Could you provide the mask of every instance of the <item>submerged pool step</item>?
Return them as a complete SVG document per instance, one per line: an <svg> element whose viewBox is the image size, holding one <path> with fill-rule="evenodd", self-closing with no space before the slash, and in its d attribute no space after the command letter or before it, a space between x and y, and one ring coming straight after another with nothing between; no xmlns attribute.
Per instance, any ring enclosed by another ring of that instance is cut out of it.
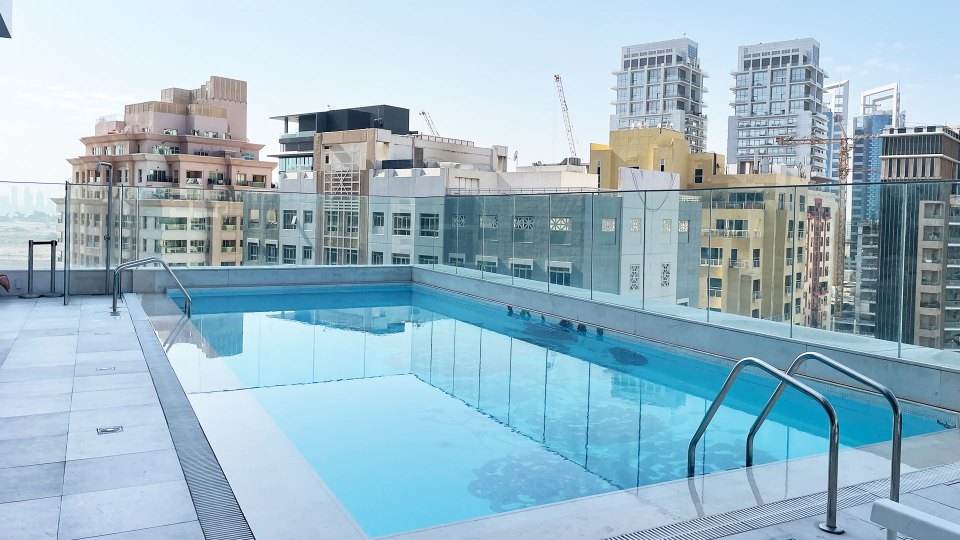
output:
<svg viewBox="0 0 960 540"><path fill-rule="evenodd" d="M709 540L824 514L826 507L826 491L806 496L667 525L611 537L606 540L665 540L676 539ZM951 482L960 481L960 462L903 474L901 486L902 493ZM885 478L838 489L839 508L847 508L876 501L889 495L889 481Z"/></svg>

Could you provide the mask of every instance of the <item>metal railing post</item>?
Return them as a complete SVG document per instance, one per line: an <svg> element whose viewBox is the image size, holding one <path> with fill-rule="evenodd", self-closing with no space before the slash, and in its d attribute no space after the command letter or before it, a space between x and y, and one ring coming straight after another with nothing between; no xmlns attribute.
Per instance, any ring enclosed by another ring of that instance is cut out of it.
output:
<svg viewBox="0 0 960 540"><path fill-rule="evenodd" d="M56 249L58 245L58 240L53 240L49 242L51 247L51 257L50 280L49 292L40 295L44 297L58 297L63 296L63 293L56 293Z"/></svg>
<svg viewBox="0 0 960 540"><path fill-rule="evenodd" d="M763 361L753 357L746 357L736 363L705 415L688 446L688 458L687 477L695 476L695 455L697 445L741 372L748 366L758 367L770 375L791 386L818 402L827 414L830 426L829 431L828 478L827 497L827 512L826 521L818 525L821 530L833 534L843 534L843 529L837 525L839 434L839 424L835 410L828 400L820 393L788 374Z"/></svg>
<svg viewBox="0 0 960 540"><path fill-rule="evenodd" d="M34 299L40 296L34 293L33 277L34 271L34 240L28 240L28 257L27 280L27 292L19 296L20 298L29 299Z"/></svg>
<svg viewBox="0 0 960 540"><path fill-rule="evenodd" d="M892 432L890 494L890 500L899 501L902 446L902 412L898 399L887 387L844 365L822 354L815 352L807 352L798 356L789 367L786 373L791 376L795 375L807 360L813 359L875 390L885 398L891 407L892 411ZM746 467L753 466L754 442L756 434L786 389L785 384L781 381L750 429L746 442Z"/></svg>
<svg viewBox="0 0 960 540"><path fill-rule="evenodd" d="M70 183L66 181L65 186L64 213L63 215L64 223L64 234L63 239L65 244L64 255L64 276L63 280L64 286L64 305L69 305L71 259L70 252L72 248L71 243L71 225L70 202Z"/></svg>

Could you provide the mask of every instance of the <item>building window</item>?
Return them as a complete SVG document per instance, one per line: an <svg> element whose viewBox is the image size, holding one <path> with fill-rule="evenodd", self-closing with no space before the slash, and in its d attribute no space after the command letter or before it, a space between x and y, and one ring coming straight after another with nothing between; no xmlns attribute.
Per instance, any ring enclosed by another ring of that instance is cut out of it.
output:
<svg viewBox="0 0 960 540"><path fill-rule="evenodd" d="M571 277L571 269L567 267L554 266L550 265L549 268L549 281L551 284L558 285L569 286Z"/></svg>
<svg viewBox="0 0 960 540"><path fill-rule="evenodd" d="M465 263L465 254L449 254L448 259L448 264L452 266L459 267L463 267Z"/></svg>
<svg viewBox="0 0 960 540"><path fill-rule="evenodd" d="M513 237L514 242L533 242L532 232L534 225L534 220L533 216L514 216L513 220L514 238Z"/></svg>
<svg viewBox="0 0 960 540"><path fill-rule="evenodd" d="M383 252L373 251L371 254L371 265L382 265L384 261L384 256Z"/></svg>
<svg viewBox="0 0 960 540"><path fill-rule="evenodd" d="M669 287L671 282L671 267L670 263L661 263L661 277L660 279L661 283L661 287Z"/></svg>
<svg viewBox="0 0 960 540"><path fill-rule="evenodd" d="M641 219L639 218L632 218L631 220L630 231L633 232L639 232L641 229Z"/></svg>
<svg viewBox="0 0 960 540"><path fill-rule="evenodd" d="M498 263L495 261L482 260L478 260L476 264L478 269L484 272L496 273L498 269Z"/></svg>
<svg viewBox="0 0 960 540"><path fill-rule="evenodd" d="M518 263L512 263L512 273L513 277L528 279L532 279L532 265L528 264Z"/></svg>
<svg viewBox="0 0 960 540"><path fill-rule="evenodd" d="M382 235L384 234L385 224L385 217L384 212L373 212L372 217L372 230L373 234Z"/></svg>
<svg viewBox="0 0 960 540"><path fill-rule="evenodd" d="M452 220L453 226L457 228L461 228L466 226L466 216L464 215L454 214Z"/></svg>
<svg viewBox="0 0 960 540"><path fill-rule="evenodd" d="M418 264L433 265L438 264L438 257L434 255L418 255Z"/></svg>
<svg viewBox="0 0 960 540"><path fill-rule="evenodd" d="M698 184L703 183L703 169L698 167L695 171L694 178L694 182Z"/></svg>
<svg viewBox="0 0 960 540"><path fill-rule="evenodd" d="M420 214L420 227L419 236L424 237L439 237L439 214Z"/></svg>
<svg viewBox="0 0 960 540"><path fill-rule="evenodd" d="M629 271L629 290L639 290L640 288L641 265L637 264L631 264Z"/></svg>
<svg viewBox="0 0 960 540"><path fill-rule="evenodd" d="M302 257L303 263L307 263L312 262L313 253L312 255L313 250L312 246L302 246Z"/></svg>
<svg viewBox="0 0 960 540"><path fill-rule="evenodd" d="M260 221L260 209L250 209L248 223L248 225L254 226L258 226Z"/></svg>
<svg viewBox="0 0 960 540"><path fill-rule="evenodd" d="M411 236L411 217L409 213L395 213L393 216L393 234L400 236ZM396 264L409 264L409 255L407 263L393 263Z"/></svg>
<svg viewBox="0 0 960 540"><path fill-rule="evenodd" d="M313 211L307 210L303 210L303 224L305 230L309 230L313 229L314 215Z"/></svg>
<svg viewBox="0 0 960 540"><path fill-rule="evenodd" d="M572 218L568 217L556 217L550 219L550 243L557 245L571 245Z"/></svg>
<svg viewBox="0 0 960 540"><path fill-rule="evenodd" d="M601 232L616 232L616 219L612 218L603 218L601 221Z"/></svg>
<svg viewBox="0 0 960 540"><path fill-rule="evenodd" d="M324 264L329 265L338 265L338 253L337 249L333 248L324 248Z"/></svg>
<svg viewBox="0 0 960 540"><path fill-rule="evenodd" d="M276 244L266 243L266 263L276 263L278 259L278 247Z"/></svg>
<svg viewBox="0 0 960 540"><path fill-rule="evenodd" d="M336 234L339 230L339 216L336 212L327 211L325 214L325 234Z"/></svg>
<svg viewBox="0 0 960 540"><path fill-rule="evenodd" d="M190 253L206 253L206 240L190 240Z"/></svg>
<svg viewBox="0 0 960 540"><path fill-rule="evenodd" d="M668 232L668 233L672 231L672 220L670 219L663 219L662 222L662 228L663 232Z"/></svg>
<svg viewBox="0 0 960 540"><path fill-rule="evenodd" d="M498 228L498 215L480 215L480 225L481 229L494 229Z"/></svg>
<svg viewBox="0 0 960 540"><path fill-rule="evenodd" d="M285 230L293 230L297 229L297 212L294 210L282 210L283 228Z"/></svg>
<svg viewBox="0 0 960 540"><path fill-rule="evenodd" d="M282 264L296 264L296 246L292 245L283 245L282 252L283 257Z"/></svg>
<svg viewBox="0 0 960 540"><path fill-rule="evenodd" d="M679 220L678 223L678 231L682 233L685 233L689 231L689 220Z"/></svg>
<svg viewBox="0 0 960 540"><path fill-rule="evenodd" d="M410 265L410 254L392 254L392 264L397 265Z"/></svg>
<svg viewBox="0 0 960 540"><path fill-rule="evenodd" d="M266 229L277 229L277 212L273 209L269 209L266 213Z"/></svg>

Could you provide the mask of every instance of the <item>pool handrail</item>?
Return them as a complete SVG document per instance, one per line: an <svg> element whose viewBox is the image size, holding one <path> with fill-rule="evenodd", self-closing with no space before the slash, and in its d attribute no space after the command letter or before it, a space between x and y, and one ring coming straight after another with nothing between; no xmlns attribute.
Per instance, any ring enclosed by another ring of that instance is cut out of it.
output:
<svg viewBox="0 0 960 540"><path fill-rule="evenodd" d="M800 354L790 365L786 372L789 376L794 376L808 359L813 359L880 393L887 401L891 407L893 416L892 421L891 472L890 481L890 500L898 503L900 492L900 478L902 447L902 411L898 398L885 386L855 370L820 353L811 351ZM760 428L786 389L786 385L781 381L750 429L746 441L746 466L750 468L753 464L754 439Z"/></svg>
<svg viewBox="0 0 960 540"><path fill-rule="evenodd" d="M795 388L820 404L826 413L830 424L829 435L827 504L826 521L818 525L821 530L833 534L843 534L843 529L837 525L838 485L839 429L839 424L836 412L832 405L823 395L792 376L755 357L747 357L740 360L735 364L692 438L688 447L688 466L687 477L695 476L695 460L696 448L704 433L740 374L746 367L751 366L759 368L780 381Z"/></svg>
<svg viewBox="0 0 960 540"><path fill-rule="evenodd" d="M154 263L159 264L168 272L173 280L184 296L184 312L188 319L191 315L192 299L180 281L174 273L168 264L159 257L148 257L120 264L114 270L113 282L114 282L111 314L115 316L119 314L117 307L118 297L121 293L121 272L126 269Z"/></svg>

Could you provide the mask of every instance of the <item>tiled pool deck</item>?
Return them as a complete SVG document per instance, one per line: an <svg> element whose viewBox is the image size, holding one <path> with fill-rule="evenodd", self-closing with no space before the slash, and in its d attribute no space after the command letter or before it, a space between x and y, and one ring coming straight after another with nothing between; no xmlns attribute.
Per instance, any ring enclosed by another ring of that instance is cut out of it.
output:
<svg viewBox="0 0 960 540"><path fill-rule="evenodd" d="M68 307L58 298L30 300L0 299L0 513L0 538L31 539L35 538L186 539L203 538L194 507L137 335L129 316L113 317L109 314L110 297L74 297ZM97 428L123 426L123 432L98 435Z"/></svg>
<svg viewBox="0 0 960 540"><path fill-rule="evenodd" d="M183 539L204 537L173 440L144 351L156 350L157 342L141 346L134 322L124 309L120 317L109 316L109 296L73 297L70 306L62 306L62 299L0 299L0 455L0 538L44 538ZM687 519L705 510L710 514L740 505L750 492L739 493L746 484L727 480L744 476L742 469L698 480L700 495L693 502L686 483L658 486L644 493L624 492L496 517L482 522L455 524L398 537L425 538L530 536L548 538L603 538L660 524L667 517ZM960 522L960 482L917 489L903 496L902 502L952 521ZM745 539L836 538L815 528L822 515L746 532L732 538ZM842 538L883 539L883 530L869 521L869 503L841 510L839 522L848 531ZM889 446L863 451L853 466L840 473L861 480L870 480L868 461L882 468ZM905 447L905 472L932 464L926 461L931 452L919 438L912 438L916 453ZM756 478L762 492L785 485L776 467L756 468ZM793 473L790 487L813 482L808 475ZM123 432L98 435L97 428L123 426ZM605 524L611 504L619 509L617 518ZM950 433L948 444L960 454L956 433ZM809 460L819 470L818 457Z"/></svg>

